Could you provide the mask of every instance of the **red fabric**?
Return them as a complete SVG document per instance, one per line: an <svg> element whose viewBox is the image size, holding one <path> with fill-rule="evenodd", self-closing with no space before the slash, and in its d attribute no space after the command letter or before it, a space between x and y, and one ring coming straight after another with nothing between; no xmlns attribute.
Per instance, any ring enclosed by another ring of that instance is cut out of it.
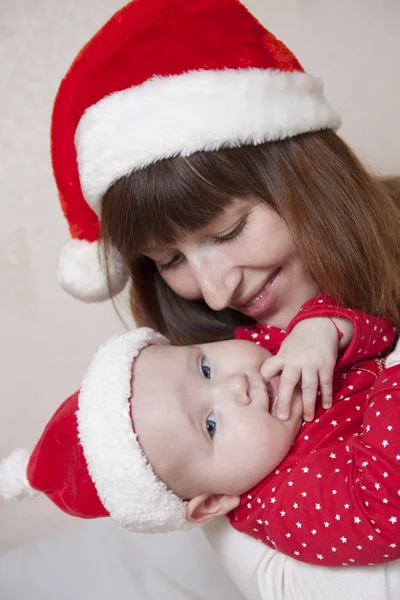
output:
<svg viewBox="0 0 400 600"><path fill-rule="evenodd" d="M387 352L394 339L395 332L390 322L378 317L370 317L361 311L340 308L324 295L305 304L299 314L290 325L288 332L303 318L323 315L348 317L355 327L354 339L339 361L334 376L334 405L328 412L318 405L315 420L302 426L289 454L273 473L242 497L240 506L230 514L230 521L235 528L288 555L305 562L326 566L361 565L380 563L400 558L400 389L400 367L383 370L383 360L376 357L378 353ZM276 352L286 333L275 328L259 325L254 328L239 328L237 338L250 340Z"/></svg>
<svg viewBox="0 0 400 600"><path fill-rule="evenodd" d="M86 462L78 436L76 412L78 408L78 391L60 406L47 425L40 439L33 450L28 464L27 473L28 481L32 487L46 494L57 506L70 515L85 518L93 518L109 516L109 514L103 506L88 472Z"/></svg>
<svg viewBox="0 0 400 600"><path fill-rule="evenodd" d="M97 217L85 202L80 185L74 141L75 132L79 121L86 109L111 93L141 84L155 75L164 76L176 75L192 70L233 69L250 67L286 71L304 71L295 56L257 21L238 0L134 0L115 14L108 22L85 46L80 52L60 85L53 110L51 141L53 171L59 191L61 206L69 224L72 237L93 241L98 238L99 226Z"/></svg>

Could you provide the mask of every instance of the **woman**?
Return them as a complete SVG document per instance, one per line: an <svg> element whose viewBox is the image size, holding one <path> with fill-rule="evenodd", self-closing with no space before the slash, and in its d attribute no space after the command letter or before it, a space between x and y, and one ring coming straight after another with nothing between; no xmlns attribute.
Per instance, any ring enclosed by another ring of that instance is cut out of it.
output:
<svg viewBox="0 0 400 600"><path fill-rule="evenodd" d="M59 272L60 283L71 293L86 300L99 300L120 291L129 277L131 285L131 309L137 325L149 325L167 334L174 342L195 343L232 337L235 326L256 320L285 328L304 302L322 290L344 305L387 316L399 324L400 273L399 214L386 189L364 169L343 141L334 132L340 121L323 96L321 82L304 72L294 55L258 23L237 0L136 0L117 13L80 53L62 83L55 102L52 131L52 159L61 202L74 239L62 253ZM270 593L287 598L312 597L340 597L344 588L354 597L364 581L363 598L392 593L383 587L382 580L399 589L393 565L365 570L346 569L324 570L297 563L234 532L222 521L219 529L209 529L207 534L247 597L264 597ZM294 374L315 393L318 384L329 386L329 376L315 347L310 370L310 356ZM291 377L299 359L295 344L281 360ZM101 234L100 262L97 266L99 230Z"/></svg>

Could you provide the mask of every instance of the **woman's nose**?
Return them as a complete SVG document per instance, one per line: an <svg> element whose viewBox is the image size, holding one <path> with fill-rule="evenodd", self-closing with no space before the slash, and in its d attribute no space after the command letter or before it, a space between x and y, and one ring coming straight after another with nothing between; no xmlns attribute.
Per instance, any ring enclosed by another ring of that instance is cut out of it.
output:
<svg viewBox="0 0 400 600"><path fill-rule="evenodd" d="M230 378L228 382L229 390L234 401L238 404L245 406L251 403L249 382L247 377L244 373L240 375L235 375Z"/></svg>
<svg viewBox="0 0 400 600"><path fill-rule="evenodd" d="M206 303L212 310L219 311L228 307L231 303L236 290L241 281L241 272L239 268L224 264L223 261L202 260L200 264L195 264L192 270L200 289L203 298Z"/></svg>

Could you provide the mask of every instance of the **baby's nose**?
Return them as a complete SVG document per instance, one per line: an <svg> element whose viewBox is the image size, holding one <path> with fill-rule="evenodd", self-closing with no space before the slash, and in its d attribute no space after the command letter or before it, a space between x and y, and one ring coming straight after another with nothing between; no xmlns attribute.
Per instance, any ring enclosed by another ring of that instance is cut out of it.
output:
<svg viewBox="0 0 400 600"><path fill-rule="evenodd" d="M247 376L244 374L240 375L235 375L231 380L231 387L233 394L235 402L241 405L248 405L251 401L249 393L249 384Z"/></svg>

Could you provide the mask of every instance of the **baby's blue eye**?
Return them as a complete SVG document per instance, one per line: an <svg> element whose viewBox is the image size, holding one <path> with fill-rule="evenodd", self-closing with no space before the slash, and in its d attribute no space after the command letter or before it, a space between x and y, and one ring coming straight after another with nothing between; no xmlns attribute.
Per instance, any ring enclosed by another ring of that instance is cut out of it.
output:
<svg viewBox="0 0 400 600"><path fill-rule="evenodd" d="M212 413L207 417L206 422L206 428L209 435L211 439L213 438L216 432L216 422L215 418L214 413Z"/></svg>
<svg viewBox="0 0 400 600"><path fill-rule="evenodd" d="M207 379L211 379L211 368L206 358L204 357L202 357L201 362L201 369L203 376Z"/></svg>

